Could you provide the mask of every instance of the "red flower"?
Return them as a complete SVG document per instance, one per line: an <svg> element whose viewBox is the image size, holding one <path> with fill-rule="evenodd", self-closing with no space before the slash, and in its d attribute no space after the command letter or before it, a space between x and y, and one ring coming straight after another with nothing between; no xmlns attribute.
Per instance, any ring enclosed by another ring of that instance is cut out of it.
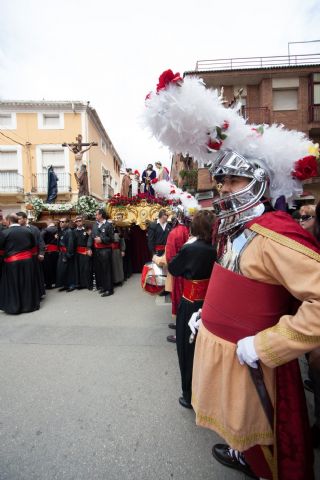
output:
<svg viewBox="0 0 320 480"><path fill-rule="evenodd" d="M207 144L208 148L212 150L220 150L221 147L223 142L221 141L215 141L209 140L209 142Z"/></svg>
<svg viewBox="0 0 320 480"><path fill-rule="evenodd" d="M154 184L158 182L158 178L155 178L151 180L151 183Z"/></svg>
<svg viewBox="0 0 320 480"><path fill-rule="evenodd" d="M161 90L166 88L168 84L172 83L176 83L183 80L180 75L180 73L176 73L175 75L171 69L165 71L160 75L158 85L157 83L156 91L158 92Z"/></svg>
<svg viewBox="0 0 320 480"><path fill-rule="evenodd" d="M292 174L293 177L296 178L301 181L304 180L308 179L312 177L316 177L318 174L318 165L315 156L310 155L298 160L295 164L295 169Z"/></svg>
<svg viewBox="0 0 320 480"><path fill-rule="evenodd" d="M140 174L138 170L136 170L135 169L134 174L140 176Z"/></svg>
<svg viewBox="0 0 320 480"><path fill-rule="evenodd" d="M192 196L191 195L187 195L187 198L192 198Z"/></svg>
<svg viewBox="0 0 320 480"><path fill-rule="evenodd" d="M170 194L175 194L176 192L174 189L170 191Z"/></svg>
<svg viewBox="0 0 320 480"><path fill-rule="evenodd" d="M229 127L229 122L228 121L224 121L223 126L222 124L222 129L225 130L227 130Z"/></svg>

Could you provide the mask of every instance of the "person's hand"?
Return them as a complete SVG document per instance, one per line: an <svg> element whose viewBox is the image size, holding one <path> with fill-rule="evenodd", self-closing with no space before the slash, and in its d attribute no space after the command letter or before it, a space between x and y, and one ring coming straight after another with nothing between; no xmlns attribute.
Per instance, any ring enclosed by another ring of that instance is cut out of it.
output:
<svg viewBox="0 0 320 480"><path fill-rule="evenodd" d="M41 261L45 260L44 259L44 255L40 254L38 256L38 260Z"/></svg>
<svg viewBox="0 0 320 480"><path fill-rule="evenodd" d="M92 250L90 249L87 250L87 255L91 257L92 255Z"/></svg>
<svg viewBox="0 0 320 480"><path fill-rule="evenodd" d="M194 335L195 335L200 326L201 320L201 315L202 309L199 309L197 312L193 313L188 323L189 327Z"/></svg>
<svg viewBox="0 0 320 480"><path fill-rule="evenodd" d="M254 336L249 336L239 340L237 344L237 348L236 352L240 363L242 365L246 364L253 368L258 368L257 362L259 359L254 346Z"/></svg>
<svg viewBox="0 0 320 480"><path fill-rule="evenodd" d="M102 237L95 237L95 241L98 243L102 243L101 238Z"/></svg>
<svg viewBox="0 0 320 480"><path fill-rule="evenodd" d="M124 257L125 256L125 252L123 251L121 251L121 256Z"/></svg>

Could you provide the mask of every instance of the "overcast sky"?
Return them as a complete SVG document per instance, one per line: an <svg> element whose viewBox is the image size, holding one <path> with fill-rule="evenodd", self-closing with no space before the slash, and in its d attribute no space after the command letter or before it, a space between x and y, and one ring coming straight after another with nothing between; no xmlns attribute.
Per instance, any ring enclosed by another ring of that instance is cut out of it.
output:
<svg viewBox="0 0 320 480"><path fill-rule="evenodd" d="M161 72L169 68L182 74L187 70L194 70L197 60L238 57L286 55L288 50L288 42L320 39L320 0L267 0L263 2L252 0L233 1L197 0L130 0L115 1L97 0L0 0L0 99L35 100L73 100L88 101L97 111L115 147L126 166L141 169L148 163L159 160L170 167L170 153L149 136L139 125L139 116L144 107L144 98L149 91L154 89ZM291 45L291 53L320 52L320 44Z"/></svg>

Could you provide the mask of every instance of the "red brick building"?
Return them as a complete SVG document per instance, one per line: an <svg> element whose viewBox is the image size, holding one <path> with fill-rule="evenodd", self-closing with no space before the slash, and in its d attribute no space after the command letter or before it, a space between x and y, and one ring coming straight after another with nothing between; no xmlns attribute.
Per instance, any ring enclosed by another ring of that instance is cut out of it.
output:
<svg viewBox="0 0 320 480"><path fill-rule="evenodd" d="M274 123L282 124L289 129L293 129L305 132L315 143L320 143L320 53L319 54L305 55L227 59L197 61L195 70L185 72L183 77L193 75L202 78L207 87L223 89L223 95L227 105L231 105L234 101L241 99L242 107L242 115L251 123L261 124L265 123L269 124ZM318 199L320 199L319 179L313 180L304 187ZM179 156L173 156L173 170L178 174L180 161ZM198 187L199 191L203 190L200 180Z"/></svg>

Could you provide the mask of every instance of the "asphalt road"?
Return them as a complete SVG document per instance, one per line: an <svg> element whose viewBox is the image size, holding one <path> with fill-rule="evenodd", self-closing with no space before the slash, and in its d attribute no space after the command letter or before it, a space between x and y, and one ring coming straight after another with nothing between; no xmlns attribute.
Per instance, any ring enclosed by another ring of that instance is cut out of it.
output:
<svg viewBox="0 0 320 480"><path fill-rule="evenodd" d="M143 292L139 285L139 275L135 275L111 297L101 298L96 292L78 291L70 293L49 291L38 312L11 317L0 312L0 480L164 480L168 479L185 480L240 480L246 477L217 463L211 455L211 446L221 439L212 432L195 426L193 411L183 409L178 403L180 392L178 367L175 346L166 342L166 335L174 333L166 327L171 320L170 305Z"/></svg>

